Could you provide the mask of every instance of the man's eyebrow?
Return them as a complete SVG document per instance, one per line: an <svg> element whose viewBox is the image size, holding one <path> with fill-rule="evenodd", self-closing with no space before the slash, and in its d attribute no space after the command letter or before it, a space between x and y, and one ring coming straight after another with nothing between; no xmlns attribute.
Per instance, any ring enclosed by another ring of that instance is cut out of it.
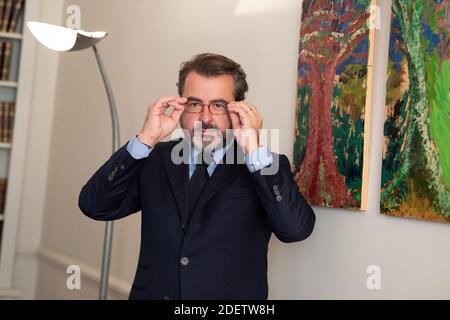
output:
<svg viewBox="0 0 450 320"><path fill-rule="evenodd" d="M221 99L215 99L210 101L210 103L217 103L221 102L226 104L230 103L228 102L224 99L220 98Z"/></svg>
<svg viewBox="0 0 450 320"><path fill-rule="evenodd" d="M202 102L202 100L198 98L190 96L191 97L187 97L187 100L192 101L197 101Z"/></svg>
<svg viewBox="0 0 450 320"><path fill-rule="evenodd" d="M229 102L222 98L217 98L219 99L214 99L209 102L212 103L216 103L220 102L228 104ZM192 96L191 96L186 99L189 101L203 102L203 100Z"/></svg>

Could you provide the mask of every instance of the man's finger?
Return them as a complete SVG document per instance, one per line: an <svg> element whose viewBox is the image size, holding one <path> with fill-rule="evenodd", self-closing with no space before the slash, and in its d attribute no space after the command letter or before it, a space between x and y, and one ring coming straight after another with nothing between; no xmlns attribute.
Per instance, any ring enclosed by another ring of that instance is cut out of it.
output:
<svg viewBox="0 0 450 320"><path fill-rule="evenodd" d="M156 101L153 106L155 110L156 109L159 113L162 109L165 109L170 106L170 105L175 103L182 104L186 103L186 98L179 97L175 96L171 96L169 97L163 97Z"/></svg>
<svg viewBox="0 0 450 320"><path fill-rule="evenodd" d="M234 112L238 114L241 121L244 125L247 123L250 117L250 115L248 111L241 106L233 105L235 106L230 106L228 107L229 111Z"/></svg>
<svg viewBox="0 0 450 320"><path fill-rule="evenodd" d="M164 113L167 107L167 102L171 101L177 97L163 97L159 99L151 106L150 111L151 114L155 114L159 115Z"/></svg>
<svg viewBox="0 0 450 320"><path fill-rule="evenodd" d="M234 129L238 129L242 128L242 124L237 113L231 112L230 115L231 122L232 124L232 128Z"/></svg>
<svg viewBox="0 0 450 320"><path fill-rule="evenodd" d="M176 121L179 121L180 118L182 113L183 113L184 109L175 109L171 112L170 117L171 118Z"/></svg>
<svg viewBox="0 0 450 320"><path fill-rule="evenodd" d="M247 112L256 111L256 108L251 105L250 103L244 102L233 102L229 104L229 107L234 107L241 108L247 111Z"/></svg>
<svg viewBox="0 0 450 320"><path fill-rule="evenodd" d="M167 108L170 107L172 107L177 110L184 110L185 106L186 105L173 101L175 102L168 102L167 104Z"/></svg>
<svg viewBox="0 0 450 320"><path fill-rule="evenodd" d="M156 101L153 105L150 110L151 113L155 115L159 115L164 114L169 107L172 106L176 109L180 110L185 107L180 105L186 103L186 98L182 98L175 96L171 96L173 97L163 97Z"/></svg>
<svg viewBox="0 0 450 320"><path fill-rule="evenodd" d="M175 100L176 103L182 104L186 104L187 100L187 98L185 97L177 97Z"/></svg>
<svg viewBox="0 0 450 320"><path fill-rule="evenodd" d="M255 106L249 103L248 105L253 112L254 110L254 112L258 113L258 112Z"/></svg>
<svg viewBox="0 0 450 320"><path fill-rule="evenodd" d="M162 106L167 104L168 102L173 101L178 97L175 96L172 96L168 97L162 97L156 101L155 106Z"/></svg>

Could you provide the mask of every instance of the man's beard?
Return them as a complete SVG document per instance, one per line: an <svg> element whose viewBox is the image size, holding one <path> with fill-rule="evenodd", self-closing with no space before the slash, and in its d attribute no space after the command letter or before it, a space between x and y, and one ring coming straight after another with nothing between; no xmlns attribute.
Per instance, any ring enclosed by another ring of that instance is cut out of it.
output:
<svg viewBox="0 0 450 320"><path fill-rule="evenodd" d="M200 150L213 151L221 148L225 146L227 139L226 134L222 133L218 127L213 124L209 123L205 123L201 121L195 121L193 130L192 135L192 140L194 147ZM205 131L202 134L202 130L207 130Z"/></svg>

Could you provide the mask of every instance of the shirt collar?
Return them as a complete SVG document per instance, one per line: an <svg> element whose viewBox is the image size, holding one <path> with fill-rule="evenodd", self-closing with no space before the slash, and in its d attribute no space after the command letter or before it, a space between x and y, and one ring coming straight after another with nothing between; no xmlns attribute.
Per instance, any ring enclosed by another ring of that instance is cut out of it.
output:
<svg viewBox="0 0 450 320"><path fill-rule="evenodd" d="M228 144L221 148L216 150L213 150L212 153L213 161L216 165L220 163L220 162L233 144L235 139L231 139L231 140ZM201 150L194 147L192 148L191 157L191 164L195 164L195 160L199 155L201 151Z"/></svg>

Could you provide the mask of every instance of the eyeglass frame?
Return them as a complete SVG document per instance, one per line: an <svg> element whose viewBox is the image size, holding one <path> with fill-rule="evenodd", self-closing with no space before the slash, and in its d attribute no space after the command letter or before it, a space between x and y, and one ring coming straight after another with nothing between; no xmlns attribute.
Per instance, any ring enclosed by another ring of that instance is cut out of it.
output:
<svg viewBox="0 0 450 320"><path fill-rule="evenodd" d="M199 113L203 112L204 108L207 106L210 112L215 115L224 115L228 113L228 104L230 103L222 99L219 99L213 100L208 103L203 102L201 99L196 98L192 97L188 97L186 104L185 102L186 108L186 112L191 113ZM211 106L211 105L215 103L223 103L225 106L224 111L226 112L222 113L217 113L212 111ZM201 108L198 112L194 112L189 110L187 105L191 102L198 103L201 107Z"/></svg>

